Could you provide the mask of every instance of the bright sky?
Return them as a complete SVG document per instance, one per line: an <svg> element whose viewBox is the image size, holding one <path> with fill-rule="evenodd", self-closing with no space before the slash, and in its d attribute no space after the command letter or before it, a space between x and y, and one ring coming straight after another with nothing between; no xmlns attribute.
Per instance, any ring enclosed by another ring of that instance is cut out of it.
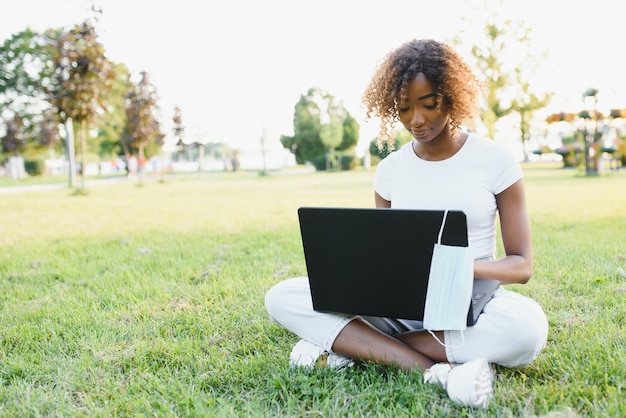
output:
<svg viewBox="0 0 626 418"><path fill-rule="evenodd" d="M310 87L318 86L339 99L362 126L361 137L368 142L377 134L377 121L366 123L360 103L361 95L377 63L385 53L411 38L432 38L447 41L466 28L464 47L468 47L475 41L461 16L470 16L477 32L485 25L484 16L470 9L466 0L388 0L384 1L350 0L242 0L206 2L194 0L106 0L97 31L110 59L126 64L134 74L145 69L159 92L163 129L170 136L174 105L180 107L186 130L186 141L225 142L240 148L256 148L265 128L269 142L277 142L281 134L293 134L293 106ZM624 18L613 0L504 0L503 16L522 20L531 28L534 45L548 54L533 79L537 92L552 91L557 93L549 111L579 111L583 105L581 93L590 87L598 88L601 107L626 107L626 80L620 48ZM0 40L29 27L35 30L72 26L85 20L90 3L86 0L22 0L13 2L0 17Z"/></svg>

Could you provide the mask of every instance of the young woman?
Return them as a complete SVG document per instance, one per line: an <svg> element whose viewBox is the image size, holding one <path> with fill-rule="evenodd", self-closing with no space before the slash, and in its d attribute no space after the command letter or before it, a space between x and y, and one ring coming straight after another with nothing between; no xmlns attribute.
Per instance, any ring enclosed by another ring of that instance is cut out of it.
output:
<svg viewBox="0 0 626 418"><path fill-rule="evenodd" d="M474 277L481 279L496 279L504 284L529 282L532 272L532 252L530 222L526 206L522 169L512 155L492 141L460 129L462 124L475 114L480 87L469 66L448 45L432 40L411 40L388 54L380 64L363 96L368 117L375 116L381 119L380 140L392 143L390 132L398 120L414 139L378 163L375 180L375 203L378 208L451 209L463 210L467 216L469 241L474 255ZM328 365L341 366L357 361L369 361L407 369L422 368L426 382L442 385L454 402L473 407L486 407L492 395L493 372L490 363L508 367L524 366L534 360L547 343L548 323L542 308L533 300L501 287L488 303L475 325L463 331L442 330L431 333L422 329L420 322L386 318L374 318L313 311L307 277L284 280L268 291L265 301L270 317L302 338L290 355L291 364L311 366L323 358ZM496 216L498 216L505 256L496 258Z"/></svg>

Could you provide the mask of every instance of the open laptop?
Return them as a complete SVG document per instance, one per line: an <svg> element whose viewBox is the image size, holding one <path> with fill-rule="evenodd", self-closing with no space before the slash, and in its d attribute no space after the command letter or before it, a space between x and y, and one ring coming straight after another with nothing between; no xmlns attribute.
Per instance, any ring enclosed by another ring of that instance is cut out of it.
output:
<svg viewBox="0 0 626 418"><path fill-rule="evenodd" d="M298 211L305 261L310 284L314 310L404 319L423 320L423 315L433 248L437 240L444 214L444 210L416 210L369 208L301 207ZM468 246L466 215L461 211L448 211L441 243L447 245ZM475 279L472 298L467 319L467 326L473 326L484 307L501 283L496 280L483 280Z"/></svg>

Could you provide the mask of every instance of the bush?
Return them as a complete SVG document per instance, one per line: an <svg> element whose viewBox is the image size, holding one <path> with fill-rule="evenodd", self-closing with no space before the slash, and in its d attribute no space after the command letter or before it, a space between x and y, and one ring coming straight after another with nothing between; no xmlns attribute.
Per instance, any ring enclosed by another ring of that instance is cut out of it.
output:
<svg viewBox="0 0 626 418"><path fill-rule="evenodd" d="M339 154L338 157L339 162L341 170L347 171L348 170L353 170L359 166L360 160L353 154Z"/></svg>
<svg viewBox="0 0 626 418"><path fill-rule="evenodd" d="M556 149L554 152L559 155L563 158L564 167L576 167L584 163L584 159L585 157L584 152L581 147L577 142L572 144L564 145L561 147Z"/></svg>
<svg viewBox="0 0 626 418"><path fill-rule="evenodd" d="M310 161L317 171L321 171L326 170L326 157L323 153L322 155L318 155L312 158Z"/></svg>
<svg viewBox="0 0 626 418"><path fill-rule="evenodd" d="M351 170L355 169L359 164L359 159L352 153L335 153L336 161L330 163L330 167L327 166L327 154L322 154L315 157L310 160L310 161L316 169L318 171L324 171L328 169L333 170L339 169L344 171Z"/></svg>
<svg viewBox="0 0 626 418"><path fill-rule="evenodd" d="M39 159L35 160L26 160L24 161L25 171L31 176L40 176L44 173L45 167L45 162L42 160L37 160Z"/></svg>

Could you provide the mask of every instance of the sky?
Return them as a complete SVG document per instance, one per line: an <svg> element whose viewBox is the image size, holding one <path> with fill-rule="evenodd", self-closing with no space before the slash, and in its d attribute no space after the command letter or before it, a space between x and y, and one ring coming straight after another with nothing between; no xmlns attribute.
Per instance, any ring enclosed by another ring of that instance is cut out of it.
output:
<svg viewBox="0 0 626 418"><path fill-rule="evenodd" d="M171 135L174 106L180 107L186 131L186 142L226 142L237 148L257 148L264 134L267 142L278 144L279 136L293 134L293 114L296 101L312 87L319 87L340 100L361 126L361 139L367 142L377 136L377 120L366 121L361 104L362 94L379 61L388 52L411 38L432 38L446 42L462 32L460 49L470 47L496 6L503 17L521 21L531 29L532 43L538 52L546 54L531 79L537 92L551 91L555 93L552 103L544 112L579 111L583 107L582 94L589 86L598 89L599 105L607 108L626 107L626 80L621 47L623 19L613 0L528 0L478 1L458 0L236 0L208 2L193 0L101 0L102 13L96 28L109 59L126 64L134 75L146 70L159 95L160 117L165 134ZM73 26L86 20L92 0L21 0L11 3L0 16L0 41L29 27L34 30Z"/></svg>

